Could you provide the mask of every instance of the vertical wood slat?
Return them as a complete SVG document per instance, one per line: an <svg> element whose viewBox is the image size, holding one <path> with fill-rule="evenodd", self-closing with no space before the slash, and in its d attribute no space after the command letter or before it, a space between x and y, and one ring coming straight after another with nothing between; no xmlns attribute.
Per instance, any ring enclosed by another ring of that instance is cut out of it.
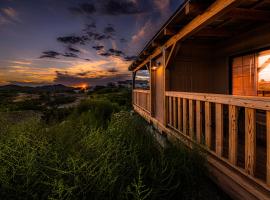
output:
<svg viewBox="0 0 270 200"><path fill-rule="evenodd" d="M197 99L196 104L196 138L198 143L201 143L202 129L202 116L201 101L198 101Z"/></svg>
<svg viewBox="0 0 270 200"><path fill-rule="evenodd" d="M267 111L267 118L266 123L267 127L265 128L267 128L266 137L267 138L266 145L266 153L267 157L266 168L266 182L269 187L270 185L270 111Z"/></svg>
<svg viewBox="0 0 270 200"><path fill-rule="evenodd" d="M194 111L193 100L190 99L189 102L189 136L192 138L194 138Z"/></svg>
<svg viewBox="0 0 270 200"><path fill-rule="evenodd" d="M255 167L256 161L256 110L254 109L249 108L245 108L245 169L247 173L253 176L254 176Z"/></svg>
<svg viewBox="0 0 270 200"><path fill-rule="evenodd" d="M205 139L206 145L210 150L211 144L211 106L210 102L205 102Z"/></svg>
<svg viewBox="0 0 270 200"><path fill-rule="evenodd" d="M238 116L238 110L236 106L230 105L229 106L229 161L234 165L236 165L237 161L237 157L238 139L238 120L237 122Z"/></svg>
<svg viewBox="0 0 270 200"><path fill-rule="evenodd" d="M178 101L178 130L180 130L181 131L183 127L183 119L182 121L183 117L182 106L181 102L181 98L178 97L177 99Z"/></svg>
<svg viewBox="0 0 270 200"><path fill-rule="evenodd" d="M222 156L223 146L223 106L224 105L216 103L218 104L215 105L216 109L216 116L215 114L216 120L216 152L218 156Z"/></svg>
<svg viewBox="0 0 270 200"><path fill-rule="evenodd" d="M183 132L186 136L187 132L187 127L188 129L187 120L187 99L183 99Z"/></svg>
<svg viewBox="0 0 270 200"><path fill-rule="evenodd" d="M175 96L173 99L173 124L174 128L177 128L177 110L176 103L177 99Z"/></svg>
<svg viewBox="0 0 270 200"><path fill-rule="evenodd" d="M169 111L168 115L169 119L169 125L172 125L172 98L173 97L169 96Z"/></svg>

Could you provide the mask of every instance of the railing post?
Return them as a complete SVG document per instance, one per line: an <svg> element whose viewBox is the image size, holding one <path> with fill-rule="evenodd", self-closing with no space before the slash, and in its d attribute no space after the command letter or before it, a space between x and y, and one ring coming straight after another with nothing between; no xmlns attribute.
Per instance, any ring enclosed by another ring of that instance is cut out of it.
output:
<svg viewBox="0 0 270 200"><path fill-rule="evenodd" d="M188 127L187 120L188 120L187 117L187 99L183 98L183 132L186 136L188 131L187 129Z"/></svg>
<svg viewBox="0 0 270 200"><path fill-rule="evenodd" d="M255 167L256 161L256 120L255 116L256 112L255 109L245 108L245 168L247 173L253 176L254 176Z"/></svg>
<svg viewBox="0 0 270 200"><path fill-rule="evenodd" d="M216 120L216 152L218 156L222 156L223 146L223 105L217 103L216 106L216 116L215 114Z"/></svg>
<svg viewBox="0 0 270 200"><path fill-rule="evenodd" d="M267 157L266 168L266 181L268 186L270 187L270 111L267 111L267 115L266 126L267 124L266 131L267 129L266 135L267 133L266 139L267 137L266 146L266 153Z"/></svg>
<svg viewBox="0 0 270 200"><path fill-rule="evenodd" d="M189 135L191 138L192 140L194 137L194 111L193 100L190 99L189 102Z"/></svg>
<svg viewBox="0 0 270 200"><path fill-rule="evenodd" d="M201 101L198 101L197 99L196 104L196 137L197 141L200 145L201 142L202 130L202 116Z"/></svg>
<svg viewBox="0 0 270 200"><path fill-rule="evenodd" d="M181 98L180 97L176 98L178 99L178 129L180 132L183 128L183 116L182 109Z"/></svg>
<svg viewBox="0 0 270 200"><path fill-rule="evenodd" d="M211 144L211 103L209 102L205 102L205 141L206 145L210 150Z"/></svg>
<svg viewBox="0 0 270 200"><path fill-rule="evenodd" d="M177 109L176 104L177 98L175 97L173 97L173 125L176 130L177 126Z"/></svg>
<svg viewBox="0 0 270 200"><path fill-rule="evenodd" d="M169 125L173 125L173 122L172 124L173 120L172 117L173 113L172 115L173 105L173 97L170 96L169 99L169 114L168 112L169 118Z"/></svg>
<svg viewBox="0 0 270 200"><path fill-rule="evenodd" d="M237 123L238 115L238 111L236 106L230 105L229 106L229 161L234 165L236 165L237 161L237 157L238 139L238 135L237 137L238 129L238 121Z"/></svg>

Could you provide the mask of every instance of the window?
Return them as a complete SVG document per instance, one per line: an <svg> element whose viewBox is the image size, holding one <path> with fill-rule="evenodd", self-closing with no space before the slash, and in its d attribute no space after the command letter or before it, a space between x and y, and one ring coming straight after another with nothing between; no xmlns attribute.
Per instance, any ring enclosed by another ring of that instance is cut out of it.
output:
<svg viewBox="0 0 270 200"><path fill-rule="evenodd" d="M258 95L261 96L270 96L270 50L262 52L261 51L258 55L258 69L257 67L258 75Z"/></svg>
<svg viewBox="0 0 270 200"><path fill-rule="evenodd" d="M233 58L232 67L232 95L253 96L266 96L270 97L270 50L266 50L268 51L263 51L245 55L236 57Z"/></svg>

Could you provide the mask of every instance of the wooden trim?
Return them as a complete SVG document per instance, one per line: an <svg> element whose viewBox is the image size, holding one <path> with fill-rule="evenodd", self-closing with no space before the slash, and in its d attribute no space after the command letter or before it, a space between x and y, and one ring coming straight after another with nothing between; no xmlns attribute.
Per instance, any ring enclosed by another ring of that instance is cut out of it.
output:
<svg viewBox="0 0 270 200"><path fill-rule="evenodd" d="M174 43L167 58L165 64L165 68L167 68L168 64L169 63L173 53L174 53L175 48L176 44L177 43Z"/></svg>
<svg viewBox="0 0 270 200"><path fill-rule="evenodd" d="M133 92L141 93L145 93L150 94L150 90L136 89L134 89Z"/></svg>
<svg viewBox="0 0 270 200"><path fill-rule="evenodd" d="M254 176L255 167L256 161L256 116L256 112L254 109L246 108L245 111L245 154L245 169L247 173L253 176Z"/></svg>
<svg viewBox="0 0 270 200"><path fill-rule="evenodd" d="M222 156L223 148L223 105L221 104L216 104L216 116L215 114L216 120L216 152L218 156Z"/></svg>
<svg viewBox="0 0 270 200"><path fill-rule="evenodd" d="M166 92L166 96L173 96L183 98L208 102L224 104L237 106L242 107L257 109L266 110L266 111L270 111L270 97L265 97L245 96L226 95L218 94L198 93L194 93L180 92L168 91L170 92Z"/></svg>
<svg viewBox="0 0 270 200"><path fill-rule="evenodd" d="M237 123L238 115L238 110L236 106L230 105L229 106L229 161L234 165L236 165L237 161L237 157L238 139L238 121Z"/></svg>

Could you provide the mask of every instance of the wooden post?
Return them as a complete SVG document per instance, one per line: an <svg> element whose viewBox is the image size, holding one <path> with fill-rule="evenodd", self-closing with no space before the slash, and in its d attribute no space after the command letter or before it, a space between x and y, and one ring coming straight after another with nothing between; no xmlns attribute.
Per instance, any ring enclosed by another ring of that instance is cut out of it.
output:
<svg viewBox="0 0 270 200"><path fill-rule="evenodd" d="M178 130L181 131L183 127L183 119L182 121L183 117L182 106L181 102L181 98L180 97L176 98L178 99Z"/></svg>
<svg viewBox="0 0 270 200"><path fill-rule="evenodd" d="M229 161L234 165L238 164L237 163L237 157L238 139L238 135L237 137L238 131L238 121L237 123L238 115L238 111L236 106L229 105Z"/></svg>
<svg viewBox="0 0 270 200"><path fill-rule="evenodd" d="M189 102L189 135L191 138L192 140L194 137L194 111L193 100L190 99Z"/></svg>
<svg viewBox="0 0 270 200"><path fill-rule="evenodd" d="M211 106L210 102L205 102L205 137L206 145L210 150L211 144Z"/></svg>
<svg viewBox="0 0 270 200"><path fill-rule="evenodd" d="M221 157L222 156L223 146L223 105L221 104L216 104L216 117L215 115L216 119L216 151L217 155Z"/></svg>
<svg viewBox="0 0 270 200"><path fill-rule="evenodd" d="M266 181L268 186L270 186L270 111L267 111L267 121L266 119L267 124L266 122L267 127L267 131L266 135L267 133L266 149L267 161L266 166L267 164L266 169Z"/></svg>
<svg viewBox="0 0 270 200"><path fill-rule="evenodd" d="M173 124L174 128L177 128L177 110L176 103L177 99L175 96L173 99Z"/></svg>
<svg viewBox="0 0 270 200"><path fill-rule="evenodd" d="M255 167L256 161L256 111L255 109L245 108L245 152L245 168L247 173L253 176L254 176Z"/></svg>
<svg viewBox="0 0 270 200"><path fill-rule="evenodd" d="M196 103L196 137L197 141L200 145L201 142L202 128L202 115L201 102L197 100Z"/></svg>
<svg viewBox="0 0 270 200"><path fill-rule="evenodd" d="M186 136L188 131L187 130L188 127L187 122L188 119L187 118L187 99L183 99L183 132Z"/></svg>

